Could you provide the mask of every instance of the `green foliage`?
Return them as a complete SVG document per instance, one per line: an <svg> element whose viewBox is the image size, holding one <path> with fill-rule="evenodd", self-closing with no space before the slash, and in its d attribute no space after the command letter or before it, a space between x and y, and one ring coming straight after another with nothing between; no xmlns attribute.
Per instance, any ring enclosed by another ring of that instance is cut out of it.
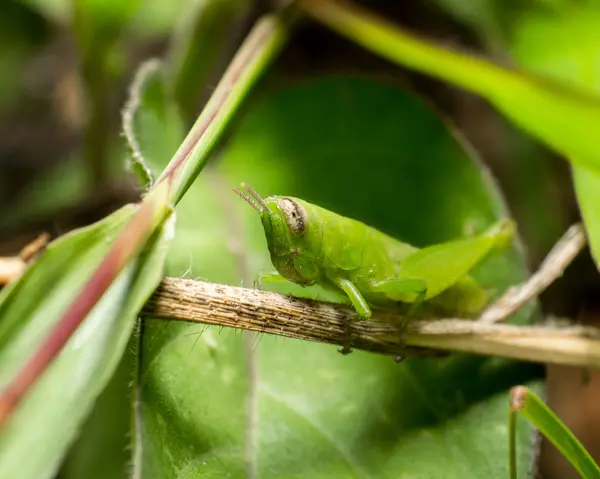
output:
<svg viewBox="0 0 600 479"><path fill-rule="evenodd" d="M600 99L583 91L573 90L564 85L520 72L502 68L490 62L441 48L412 36L386 23L380 18L369 18L349 9L339 8L332 4L325 7L312 6L309 11L328 25L385 58L400 64L444 80L485 97L521 128L563 154L571 154L573 162L600 171L600 157L597 152L595 135L586 126L600 122ZM306 0L309 5L315 2Z"/></svg>
<svg viewBox="0 0 600 479"><path fill-rule="evenodd" d="M244 15L249 11L251 2L247 0L188 0L186 4L187 13L182 15L173 35L169 61L171 78L170 83L175 101L185 118L194 117L199 96L207 93L197 86L206 84L210 74L218 63L219 59L230 45L234 28L239 25Z"/></svg>
<svg viewBox="0 0 600 479"><path fill-rule="evenodd" d="M516 387L511 390L511 411L510 424L513 429L515 425L515 412L520 413L539 429L542 434L549 440L574 467L583 479L600 479L600 469L591 456L574 435L539 397L526 388ZM511 479L515 479L514 451L514 447L511 451Z"/></svg>
<svg viewBox="0 0 600 479"><path fill-rule="evenodd" d="M343 358L334 347L266 336L260 337L198 325L170 323L148 319L143 324L139 387L142 441L137 472L144 477L244 477L247 470L256 470L259 477L396 477L400 475L462 477L467 469L475 476L505 477L507 472L507 385L534 377L536 370L511 362L454 355L444 360L410 359L398 366L389 358L358 352ZM410 93L368 79L335 77L289 87L253 103L215 166L205 171L179 203L176 236L167 263L167 273L250 287L257 273L272 269L263 230L254 212L229 190L244 179L261 191L298 196L369 223L394 236L420 246L484 231L496 220L508 214L489 175L431 110ZM477 267L475 277L496 294L527 275L517 246ZM531 460L530 430L522 430L519 442L522 472ZM533 305L521 312L515 321L529 322Z"/></svg>
<svg viewBox="0 0 600 479"><path fill-rule="evenodd" d="M183 125L179 114L175 106L169 101L164 79L164 72L159 61L151 60L142 65L138 71L131 88L128 102L123 115L123 127L131 153L131 167L144 189L148 189L154 182L156 174L152 170L150 166L172 156L183 138Z"/></svg>
<svg viewBox="0 0 600 479"><path fill-rule="evenodd" d="M600 56L600 42L597 35L597 26L600 19L600 8L597 4L584 2L567 10L559 10L550 15L539 12L533 12L521 20L514 32L514 40L511 46L513 55L522 65L535 72L564 82L574 87L593 94L600 94L600 72L597 67ZM600 264L600 212L597 206L600 199L600 173L578 161L580 152L574 148L566 153L573 162L572 172L578 201L584 219L596 262ZM580 127L593 131L592 123Z"/></svg>
<svg viewBox="0 0 600 479"><path fill-rule="evenodd" d="M0 432L0 477L51 478L68 447L76 437L80 423L89 413L97 397L110 379L122 356L135 323L136 314L162 277L162 265L171 233L172 223L167 223L150 241L140 259L127 267L120 275L63 349L59 357L50 366ZM128 205L100 222L64 236L49 246L39 259L20 279L1 292L0 300L0 389L4 389L80 292L82 286L106 255L116 236L136 210Z"/></svg>
<svg viewBox="0 0 600 479"><path fill-rule="evenodd" d="M272 269L263 231L255 213L237 199L230 189L245 180L265 194L293 195L355 219L418 247L481 234L508 213L493 180L466 143L440 116L409 91L367 78L336 76L258 91L215 163L193 183L244 96L287 37L283 26L251 67L226 87L235 92L217 113L205 112L184 142L185 122L205 84L226 39L248 5L242 0L190 3L184 9L165 67L148 62L135 80L124 120L138 179L147 190L175 152L187 152L176 191L177 217L157 226L142 255L126 267L0 433L0 477L51 477L120 362L123 374L103 396L63 472L66 477L92 477L94 465L106 464L105 479L123 475L123 457L110 458L112 451L93 448L127 432L133 443L133 468L140 477L309 477L507 477L507 387L526 381L539 391L538 369L499 359L454 355L441 359L410 359L399 365L385 357L359 352L344 358L331 346L146 318L135 341L138 356L122 359L140 307L162 277L165 255L168 274L250 287L258 274ZM354 26L355 40L400 63L468 89L490 100L508 119L572 160L577 194L596 256L600 250L600 217L597 212L600 164L593 127L600 118L595 62L598 52L593 30L598 12L585 2L572 11L562 1L546 1L543 9L566 16L539 16L533 8L517 22L502 2L483 0L468 5L460 0L438 0L481 34L496 51L506 47L527 69L567 82L568 86L445 51L373 25ZM98 223L57 240L20 280L0 294L0 390L4 387L57 320L98 265L134 210L130 205ZM139 2L76 0L73 20L92 111L87 150L97 154L108 135L100 113L123 58L118 42L132 21L140 28ZM494 298L528 275L518 236L508 249L475 267L473 275ZM124 417L124 394L137 398L133 427L104 431L98 418ZM525 475L533 458L532 431L528 426L518 432L519 478ZM58 21L67 23L66 1L27 1ZM516 323L530 323L539 315L533 301L511 319ZM281 292L323 298L320 292L289 284ZM134 391L126 391L128 360L135 364ZM160 18L149 31L168 31L168 21ZM352 37L352 28L334 26ZM166 253L174 229L173 247Z"/></svg>
<svg viewBox="0 0 600 479"><path fill-rule="evenodd" d="M592 204L596 184L600 187L600 156L598 152L594 126L600 122L600 96L594 95L589 88L572 88L576 81L556 82L547 76L537 76L521 71L505 69L486 61L438 47L401 31L377 17L367 17L352 8L337 7L329 2L322 6L315 2L306 0L307 11L331 27L374 52L397 63L447 81L484 97L523 130L567 157L576 169L583 168L577 175L576 186L595 257L600 256L600 237L596 236L600 224ZM563 64L541 61L540 71L547 74L548 70L561 69L553 75L562 79L583 74L588 82L595 75L593 63L588 60L597 56L593 54L578 54ZM587 14L580 17L581 29L584 46L595 45L592 29L595 24ZM544 47L532 49L537 55L545 51L551 51L550 58L554 59L554 48L544 50L550 44L543 39ZM570 22L560 22L560 28L565 28L565 37L570 37ZM595 6L584 4L581 8L589 9L592 17L597 14ZM572 9L558 9L557 13L571 16ZM535 41L543 36L533 34L526 38ZM562 47L557 56L568 48ZM581 61L588 62L580 67ZM586 178L579 182L582 175ZM571 47L571 53L577 50Z"/></svg>

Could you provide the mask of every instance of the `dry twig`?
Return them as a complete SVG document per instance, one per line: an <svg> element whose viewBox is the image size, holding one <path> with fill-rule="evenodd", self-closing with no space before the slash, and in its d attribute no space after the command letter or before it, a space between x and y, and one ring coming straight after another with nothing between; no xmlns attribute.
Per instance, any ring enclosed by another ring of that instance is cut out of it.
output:
<svg viewBox="0 0 600 479"><path fill-rule="evenodd" d="M0 257L0 286L5 285L17 278L24 272L29 262L36 257L39 252L44 249L50 239L50 235L47 232L42 233L35 239L26 245L20 252L18 256L6 257Z"/></svg>
<svg viewBox="0 0 600 479"><path fill-rule="evenodd" d="M479 318L480 322L489 324L506 320L516 311L527 302L538 295L564 273L565 270L586 244L585 234L581 224L576 224L571 226L550 252L542 263L538 271L534 274L523 284L509 289L503 296L488 308Z"/></svg>
<svg viewBox="0 0 600 479"><path fill-rule="evenodd" d="M166 278L144 307L143 316L175 320L183 320L236 328L306 340L340 345L344 343L346 321L351 320L351 330L354 336L353 348L391 355L402 354L397 323L398 317L377 311L369 321L355 321L356 314L346 306L299 299L270 292L176 278ZM537 326L519 326L500 324L488 324L477 321L453 319L413 321L409 324L405 342L410 347L463 352L484 355L494 355L534 362L600 367L600 331L594 328Z"/></svg>

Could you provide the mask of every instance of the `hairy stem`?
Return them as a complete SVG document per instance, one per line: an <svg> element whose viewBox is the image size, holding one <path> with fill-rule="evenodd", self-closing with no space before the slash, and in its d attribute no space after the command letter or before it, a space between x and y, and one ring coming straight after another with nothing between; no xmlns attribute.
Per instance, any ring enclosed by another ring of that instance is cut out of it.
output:
<svg viewBox="0 0 600 479"><path fill-rule="evenodd" d="M354 337L353 348L388 355L398 355L403 351L399 342L399 317L388 313L374 312L373 319L368 321L357 321L354 311L344 306L294 298L270 292L176 278L165 278L143 309L142 315L171 320L181 320L235 328L324 343L343 345L347 334L345 324L349 319ZM600 367L600 331L594 328L545 326L517 326L505 324L488 324L477 321L453 319L411 321L406 332L406 344L411 347L500 356L534 362L596 367Z"/></svg>

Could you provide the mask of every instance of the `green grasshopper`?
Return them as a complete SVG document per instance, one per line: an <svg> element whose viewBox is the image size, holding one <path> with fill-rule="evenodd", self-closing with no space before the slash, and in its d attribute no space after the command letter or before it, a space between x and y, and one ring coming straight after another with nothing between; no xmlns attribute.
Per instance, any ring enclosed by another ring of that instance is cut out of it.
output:
<svg viewBox="0 0 600 479"><path fill-rule="evenodd" d="M508 220L501 220L486 232L476 237L443 243L420 249L399 241L358 221L342 216L297 198L284 196L270 196L264 199L247 184L241 184L248 194L234 187L235 192L248 202L260 214L272 262L280 275L267 275L273 280L286 280L305 286L316 284L347 294L360 319L369 319L372 307L390 308L400 303L412 304L411 311L421 302L435 303L460 315L469 316L476 315L488 302L487 292L467 274L494 250L506 246L514 234L514 224ZM511 479L516 479L516 413L521 414L542 432L572 464L584 479L600 479L600 469L579 441L539 398L525 387L519 386L511 390L509 429L509 470Z"/></svg>
<svg viewBox="0 0 600 479"><path fill-rule="evenodd" d="M266 275L271 281L286 280L305 286L317 284L325 288L341 292L348 297L360 319L369 319L373 309L398 309L398 305L411 305L408 317L425 301L453 314L470 317L479 313L488 301L488 294L468 273L495 249L506 246L514 234L514 223L509 220L501 220L483 235L439 244L420 249L404 243L360 222L340 215L297 198L275 195L263 198L248 185L242 184L247 193L235 188L235 192L249 203L260 214L272 262L279 275Z"/></svg>

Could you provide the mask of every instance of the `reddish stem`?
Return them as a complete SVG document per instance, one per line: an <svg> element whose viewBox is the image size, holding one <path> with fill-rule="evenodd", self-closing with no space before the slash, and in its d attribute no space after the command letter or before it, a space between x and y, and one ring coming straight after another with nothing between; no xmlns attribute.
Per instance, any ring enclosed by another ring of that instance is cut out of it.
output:
<svg viewBox="0 0 600 479"><path fill-rule="evenodd" d="M168 178L174 178L180 168L185 162L193 148L198 143L229 97L233 89L242 74L259 51L270 35L269 29L257 28L250 36L233 58L212 95L194 126L157 181L156 185Z"/></svg>

